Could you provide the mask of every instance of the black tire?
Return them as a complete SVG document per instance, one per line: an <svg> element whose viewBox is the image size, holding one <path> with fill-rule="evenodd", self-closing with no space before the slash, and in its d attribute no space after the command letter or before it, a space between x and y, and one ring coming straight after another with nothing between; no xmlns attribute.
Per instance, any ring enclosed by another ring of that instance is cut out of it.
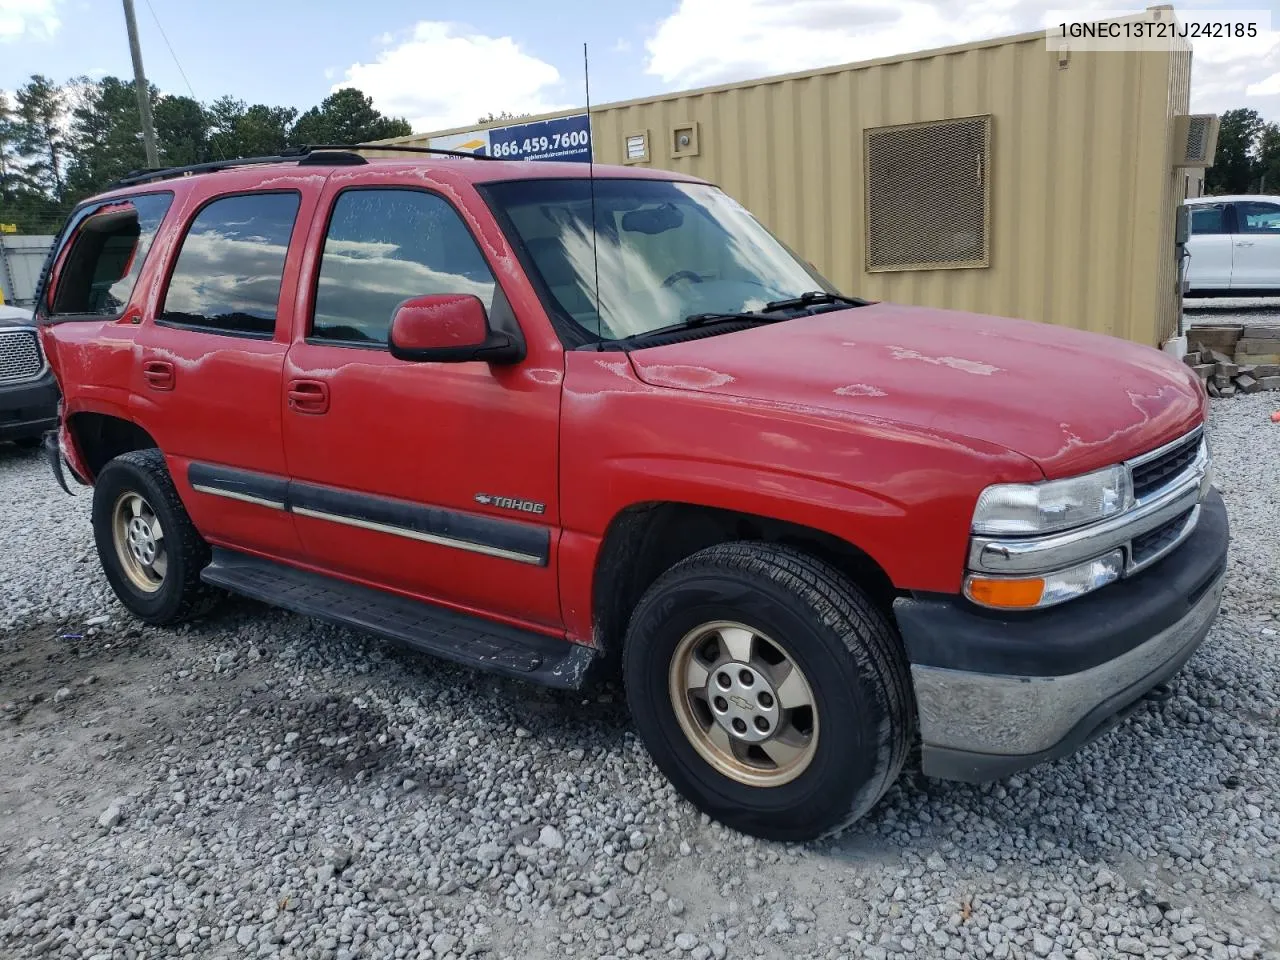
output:
<svg viewBox="0 0 1280 960"><path fill-rule="evenodd" d="M108 581L119 599L134 615L151 624L168 625L192 619L208 611L217 601L219 594L200 580L200 572L211 560L210 548L194 527L181 501L167 469L163 455L157 448L124 453L110 461L100 472L94 487L92 517L95 540L100 561ZM125 571L117 551L112 529L114 508L119 498L128 493L137 493L151 506L163 530L168 567L158 588L153 592L145 592L136 586Z"/></svg>
<svg viewBox="0 0 1280 960"><path fill-rule="evenodd" d="M905 649L889 620L856 585L832 567L800 551L772 544L738 541L706 548L672 567L649 588L633 613L623 652L624 683L634 721L655 763L687 799L716 820L742 832L773 840L809 840L838 830L865 815L899 776L914 736L915 713ZM785 638L787 652L809 681L821 725L810 764L790 782L763 787L744 784L720 772L700 755L683 731L672 703L667 674L681 638L700 625L714 621L738 622L773 638Z"/></svg>

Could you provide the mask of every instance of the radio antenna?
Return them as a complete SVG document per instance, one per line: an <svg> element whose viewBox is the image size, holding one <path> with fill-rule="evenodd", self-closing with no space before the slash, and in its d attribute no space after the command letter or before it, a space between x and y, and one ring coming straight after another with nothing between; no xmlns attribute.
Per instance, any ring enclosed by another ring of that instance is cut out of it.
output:
<svg viewBox="0 0 1280 960"><path fill-rule="evenodd" d="M601 351L603 342L602 329L602 307L600 296L597 241L596 204L594 184L594 146L592 132L590 104L588 44L583 42L584 79L588 132L588 147L591 232L594 280L594 294L597 317L597 349Z"/></svg>

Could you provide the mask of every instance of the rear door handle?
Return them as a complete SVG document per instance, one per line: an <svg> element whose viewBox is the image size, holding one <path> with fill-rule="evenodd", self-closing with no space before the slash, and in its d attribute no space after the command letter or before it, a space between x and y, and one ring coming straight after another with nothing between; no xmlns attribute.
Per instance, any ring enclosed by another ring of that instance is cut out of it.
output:
<svg viewBox="0 0 1280 960"><path fill-rule="evenodd" d="M159 360L150 360L143 363L143 376L150 388L159 391L173 391L176 380L175 366L170 362Z"/></svg>
<svg viewBox="0 0 1280 960"><path fill-rule="evenodd" d="M289 408L297 412L314 415L327 413L329 407L329 391L326 383L318 380L304 379L294 379L289 382L287 395Z"/></svg>

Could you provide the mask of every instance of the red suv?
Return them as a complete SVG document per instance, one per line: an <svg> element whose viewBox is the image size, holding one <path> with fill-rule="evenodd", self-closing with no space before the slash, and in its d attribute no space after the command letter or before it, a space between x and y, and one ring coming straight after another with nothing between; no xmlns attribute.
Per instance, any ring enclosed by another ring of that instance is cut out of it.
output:
<svg viewBox="0 0 1280 960"><path fill-rule="evenodd" d="M36 314L64 398L51 460L93 487L94 536L106 576L125 607L149 623L170 624L202 612L221 588L394 639L430 653L552 686L576 688L597 670L620 669L635 723L659 768L702 810L742 830L772 838L808 838L861 817L891 785L916 744L925 774L976 782L1070 753L1161 687L1199 646L1218 610L1229 534L1222 499L1211 487L1203 392L1190 371L1155 349L1068 329L971 314L879 304L842 296L728 196L707 183L660 171L433 156L395 160L324 147L295 156L140 174L77 208L62 233Z"/></svg>

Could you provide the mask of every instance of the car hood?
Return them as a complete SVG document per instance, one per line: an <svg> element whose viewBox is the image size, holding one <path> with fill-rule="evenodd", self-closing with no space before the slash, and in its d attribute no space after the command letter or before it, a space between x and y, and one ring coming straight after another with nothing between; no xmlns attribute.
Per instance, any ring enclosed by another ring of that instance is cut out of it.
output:
<svg viewBox="0 0 1280 960"><path fill-rule="evenodd" d="M1116 338L1045 324L954 311L876 304L630 352L636 375L647 384L831 411L879 422L889 421L937 434L956 435L996 444L1029 457L1051 478L1085 472L1149 450L1190 430L1203 419L1206 402L1197 378L1180 362L1158 350Z"/></svg>
<svg viewBox="0 0 1280 960"><path fill-rule="evenodd" d="M0 304L0 328L6 328L32 325L32 311Z"/></svg>

